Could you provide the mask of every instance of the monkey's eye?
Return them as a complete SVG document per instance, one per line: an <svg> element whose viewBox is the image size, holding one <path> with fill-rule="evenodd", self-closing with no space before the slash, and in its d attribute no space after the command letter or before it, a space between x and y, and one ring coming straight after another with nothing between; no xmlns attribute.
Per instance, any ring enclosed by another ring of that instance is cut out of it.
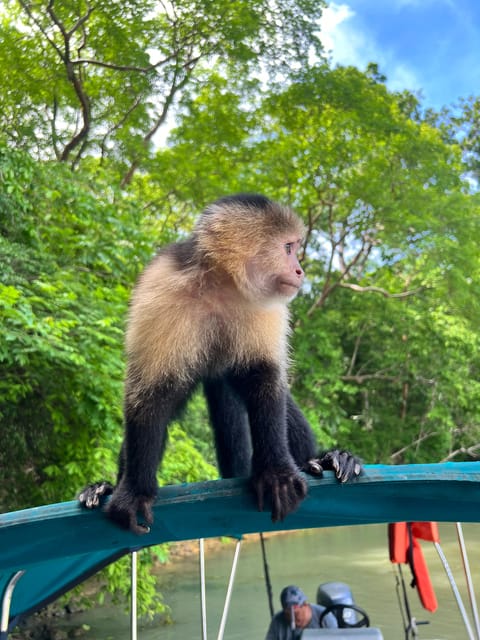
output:
<svg viewBox="0 0 480 640"><path fill-rule="evenodd" d="M285 248L287 255L291 255L292 253L293 247L293 243L290 242L285 244Z"/></svg>

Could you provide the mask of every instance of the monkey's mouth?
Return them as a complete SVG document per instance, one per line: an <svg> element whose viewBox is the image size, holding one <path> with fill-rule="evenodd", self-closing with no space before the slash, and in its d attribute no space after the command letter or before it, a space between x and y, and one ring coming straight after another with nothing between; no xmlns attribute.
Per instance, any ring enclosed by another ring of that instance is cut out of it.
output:
<svg viewBox="0 0 480 640"><path fill-rule="evenodd" d="M288 287L294 289L298 291L301 288L301 284L298 284L287 281L281 281L280 284L280 286L284 287Z"/></svg>

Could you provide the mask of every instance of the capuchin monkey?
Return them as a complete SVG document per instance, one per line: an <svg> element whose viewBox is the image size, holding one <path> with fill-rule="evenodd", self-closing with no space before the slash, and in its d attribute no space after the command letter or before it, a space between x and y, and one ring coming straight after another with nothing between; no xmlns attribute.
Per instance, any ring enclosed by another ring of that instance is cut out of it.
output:
<svg viewBox="0 0 480 640"><path fill-rule="evenodd" d="M272 521L278 521L297 508L308 491L301 471L320 476L323 470L334 470L341 483L361 474L360 460L346 451L334 450L319 455L312 429L290 395L287 382L289 321L288 304L301 288L304 274L297 257L304 234L303 223L290 209L257 194L240 194L219 199L204 210L189 238L165 247L142 273L132 294L126 336L127 368L124 405L125 435L121 451L116 488L105 482L89 485L79 496L80 503L89 508L98 507L103 496L114 493L106 507L107 514L115 523L138 533L145 533L153 520L152 506L157 492L156 471L164 453L168 425L181 411L195 388L202 382L214 432L218 464L222 477L251 476L260 511L266 498L271 501ZM137 511L142 515L145 524L137 524Z"/></svg>

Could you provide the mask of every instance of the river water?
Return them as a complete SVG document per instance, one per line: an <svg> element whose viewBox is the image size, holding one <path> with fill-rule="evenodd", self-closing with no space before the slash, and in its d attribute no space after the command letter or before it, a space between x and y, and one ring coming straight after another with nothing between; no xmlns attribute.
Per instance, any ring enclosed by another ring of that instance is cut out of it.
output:
<svg viewBox="0 0 480 640"><path fill-rule="evenodd" d="M273 590L275 611L279 609L279 594L284 585L297 583L314 603L318 584L334 580L349 583L356 603L369 613L372 626L380 627L386 640L404 640L404 632L395 587L395 573L389 561L386 525L370 525L361 527L339 527L265 536L268 562ZM177 562L161 570L157 584L171 610L174 624L166 625L156 621L138 625L138 640L185 640L201 638L200 597L197 559L193 557ZM256 535L242 543L237 573L224 640L263 640L270 617L264 577L260 542ZM428 621L428 625L419 627L419 640L468 640L468 636L443 566L432 543L421 542L439 604L438 610L433 614L423 611L415 591L407 586L411 609L417 620ZM206 567L208 628L208 638L217 638L235 545L231 540L218 551L207 553ZM70 626L88 625L89 630L84 637L89 640L129 640L129 616L117 607L105 606L71 616ZM441 545L467 608L470 612L463 568L454 524L440 524ZM464 525L464 531L474 583L480 588L480 529L474 525ZM410 570L405 567L403 575L410 582Z"/></svg>

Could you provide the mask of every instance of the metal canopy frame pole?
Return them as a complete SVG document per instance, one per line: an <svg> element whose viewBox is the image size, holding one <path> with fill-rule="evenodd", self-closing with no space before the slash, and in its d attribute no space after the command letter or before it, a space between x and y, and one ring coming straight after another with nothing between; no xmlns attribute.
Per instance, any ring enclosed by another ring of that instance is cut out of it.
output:
<svg viewBox="0 0 480 640"><path fill-rule="evenodd" d="M229 610L230 603L235 577L241 545L242 539L237 539L236 546L230 576L229 582L226 595L222 617L218 633L217 640L223 640L225 628Z"/></svg>
<svg viewBox="0 0 480 640"><path fill-rule="evenodd" d="M130 616L131 640L137 640L137 555L138 551L133 551L131 554L131 607Z"/></svg>
<svg viewBox="0 0 480 640"><path fill-rule="evenodd" d="M0 625L0 639L3 640L7 638L8 632L10 608L13 592L18 581L23 576L25 572L23 569L15 573L9 581L5 588L2 600L2 609Z"/></svg>
<svg viewBox="0 0 480 640"><path fill-rule="evenodd" d="M465 542L463 532L462 524L457 521L456 526L457 535L467 584L467 588L471 606L474 622L477 639L480 640L480 623L474 588L470 568Z"/></svg>
<svg viewBox="0 0 480 640"><path fill-rule="evenodd" d="M469 640L475 640L475 637L459 591L450 567L448 562L439 543L434 541L434 545L440 558L450 583L451 588L455 598L466 629Z"/></svg>
<svg viewBox="0 0 480 640"><path fill-rule="evenodd" d="M204 539L200 537L199 542L199 557L200 579L201 601L201 609L202 631L202 640L207 640L207 625L206 602L206 591L205 568L205 560Z"/></svg>

